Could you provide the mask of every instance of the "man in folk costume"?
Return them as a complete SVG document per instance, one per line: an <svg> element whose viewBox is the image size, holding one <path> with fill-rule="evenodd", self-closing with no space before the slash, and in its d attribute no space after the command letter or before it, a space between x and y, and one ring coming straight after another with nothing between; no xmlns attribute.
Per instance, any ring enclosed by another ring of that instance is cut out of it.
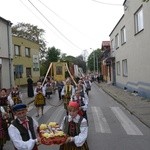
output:
<svg viewBox="0 0 150 150"><path fill-rule="evenodd" d="M43 116L43 112L45 104L45 90L43 86L42 87L41 82L37 82L37 85L34 90L35 99L34 102L35 105L37 110L37 114L36 117L39 117L39 112L41 108L41 113Z"/></svg>
<svg viewBox="0 0 150 150"><path fill-rule="evenodd" d="M38 122L32 118L28 116L27 115L27 106L24 104L20 103L13 106L13 111L16 117L16 118L9 127L8 130L10 138L12 141L16 150L38 150L38 148L37 146L40 142L41 141L39 137L38 136L37 132L38 126Z"/></svg>
<svg viewBox="0 0 150 150"><path fill-rule="evenodd" d="M13 119L14 119L13 116L13 112L12 114L11 106L15 103L13 103L12 99L8 99L7 92L8 91L4 88L0 90L0 150L3 150L3 147L7 140L9 140L8 129L8 127Z"/></svg>
<svg viewBox="0 0 150 150"><path fill-rule="evenodd" d="M69 102L71 98L75 93L75 91L74 87L71 83L71 81L72 80L68 79L67 78L66 83L63 88L61 92L62 97L64 104L64 110L65 108L67 113L67 107Z"/></svg>

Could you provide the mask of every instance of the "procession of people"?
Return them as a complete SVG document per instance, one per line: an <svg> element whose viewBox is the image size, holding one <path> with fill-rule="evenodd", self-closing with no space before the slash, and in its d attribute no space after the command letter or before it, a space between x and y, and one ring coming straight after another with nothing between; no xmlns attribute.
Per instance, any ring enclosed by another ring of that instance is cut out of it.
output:
<svg viewBox="0 0 150 150"><path fill-rule="evenodd" d="M37 113L36 117L44 116L44 107L46 104L46 100L51 98L51 95L54 94L56 89L58 90L58 97L59 101L62 101L66 113L60 128L67 136L66 142L60 146L60 150L77 150L79 146L81 150L88 150L87 138L88 132L88 119L87 112L89 100L89 96L88 95L91 89L86 89L90 87L86 85L88 80L91 87L90 79L86 76L79 79L78 82L73 82L72 78L68 77L63 81L56 81L50 77L46 77L46 80L43 84L41 81L37 81L36 85L33 88L33 81L30 75L27 81L27 97L34 97L34 104ZM19 150L38 150L38 145L41 144L40 136L38 134L38 122L30 116L27 116L27 105L22 103L23 96L17 85L16 85L8 92L5 88L1 89L0 96L0 150L3 150L4 145L7 140L11 140L14 146L14 149Z"/></svg>

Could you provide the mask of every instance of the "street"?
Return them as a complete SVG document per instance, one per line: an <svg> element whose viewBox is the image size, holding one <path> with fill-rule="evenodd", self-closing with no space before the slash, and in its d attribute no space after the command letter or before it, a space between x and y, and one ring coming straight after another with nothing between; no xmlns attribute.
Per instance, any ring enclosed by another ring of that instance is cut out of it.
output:
<svg viewBox="0 0 150 150"><path fill-rule="evenodd" d="M89 132L88 139L87 139L89 147L90 150L136 150L149 150L150 144L149 140L150 138L150 130L135 117L128 112L124 107L113 100L113 98L108 95L94 83L93 82L92 89L89 94L89 107L88 112ZM52 95L51 99L47 99L46 105L44 109L44 115L38 118L34 117L36 116L36 110L33 103L30 104L28 109L29 113L29 115L36 119L39 123L39 124L43 123L47 123L51 121L55 121L56 122L61 123L62 119L65 114L62 101L58 100L57 90L56 93ZM41 145L39 147L40 150L46 149L44 150L58 150L60 146L54 146L56 145L51 146ZM12 145L9 141L5 146L5 150L7 150L12 149Z"/></svg>

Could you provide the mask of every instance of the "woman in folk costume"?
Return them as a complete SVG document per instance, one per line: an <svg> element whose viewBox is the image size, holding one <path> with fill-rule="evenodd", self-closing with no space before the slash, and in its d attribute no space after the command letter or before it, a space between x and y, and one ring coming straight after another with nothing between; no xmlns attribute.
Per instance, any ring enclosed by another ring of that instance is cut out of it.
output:
<svg viewBox="0 0 150 150"><path fill-rule="evenodd" d="M66 83L63 88L61 92L62 97L64 104L64 110L65 108L67 113L67 107L70 100L73 95L74 95L75 91L74 87L71 83L71 81L72 80L68 79L67 78Z"/></svg>
<svg viewBox="0 0 150 150"><path fill-rule="evenodd" d="M14 101L14 105L20 103L22 103L22 93L19 91L18 86L14 86L12 89L12 90L9 95L9 99L10 98Z"/></svg>
<svg viewBox="0 0 150 150"><path fill-rule="evenodd" d="M27 106L25 104L21 103L13 106L13 111L16 117L16 118L9 127L8 130L11 141L12 141L15 148L15 150L38 150L38 148L37 146L40 142L41 141L38 135L37 128L38 130L38 122L32 118L28 116L27 115Z"/></svg>
<svg viewBox="0 0 150 150"><path fill-rule="evenodd" d="M8 99L7 92L8 91L4 88L0 90L0 150L3 150L3 147L7 140L9 140L8 130L8 126L9 126L13 118L13 113L12 115L11 106L15 103L13 103L12 99Z"/></svg>
<svg viewBox="0 0 150 150"><path fill-rule="evenodd" d="M88 106L88 99L87 99L84 97L82 97L80 90L76 90L75 94L72 98L71 101L74 101L78 103L79 105L79 111L80 109L79 113L80 115L87 119L87 113L86 113Z"/></svg>
<svg viewBox="0 0 150 150"><path fill-rule="evenodd" d="M79 108L79 106L77 102L70 101L68 105L68 111L69 115L64 117L63 121L60 128L62 129L64 133L68 135L68 137L65 143L66 144L61 145L59 150L89 150L88 145L86 140L87 138L88 133L88 129L87 120L78 114Z"/></svg>
<svg viewBox="0 0 150 150"><path fill-rule="evenodd" d="M43 86L42 87L41 82L37 82L37 85L34 90L35 99L34 102L35 105L37 110L37 114L36 117L39 117L39 112L41 108L41 113L43 116L43 111L45 104L45 90Z"/></svg>

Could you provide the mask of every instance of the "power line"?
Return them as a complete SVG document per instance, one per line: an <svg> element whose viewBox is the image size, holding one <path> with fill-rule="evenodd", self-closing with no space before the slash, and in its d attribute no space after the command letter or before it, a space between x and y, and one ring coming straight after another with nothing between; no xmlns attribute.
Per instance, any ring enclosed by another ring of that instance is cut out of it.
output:
<svg viewBox="0 0 150 150"><path fill-rule="evenodd" d="M79 30L67 21L55 12L45 4L42 2L40 1L42 0L37 0L50 11L54 14L60 19L66 23L66 24L70 26L81 34L85 36L86 38L87 36L87 35ZM93 40L91 37L87 37L89 38Z"/></svg>
<svg viewBox="0 0 150 150"><path fill-rule="evenodd" d="M117 6L121 6L123 5L119 4L107 3L95 0L91 0L93 1L104 5L110 5Z"/></svg>
<svg viewBox="0 0 150 150"><path fill-rule="evenodd" d="M31 5L36 9L47 22L50 23L53 28L62 36L73 45L77 48L81 50L83 49L80 48L70 40L59 30L49 21L37 7L29 0L28 0Z"/></svg>

